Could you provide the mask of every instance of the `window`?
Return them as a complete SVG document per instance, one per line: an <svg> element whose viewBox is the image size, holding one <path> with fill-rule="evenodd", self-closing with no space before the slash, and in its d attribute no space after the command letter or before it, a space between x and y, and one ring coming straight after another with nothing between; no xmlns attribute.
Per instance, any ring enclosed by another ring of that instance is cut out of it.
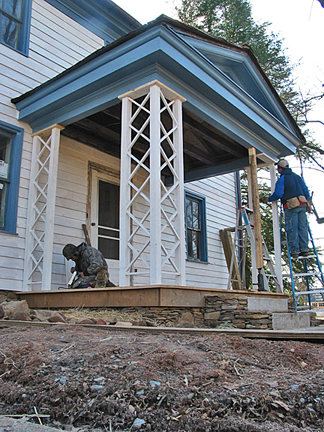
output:
<svg viewBox="0 0 324 432"><path fill-rule="evenodd" d="M28 56L31 10L32 0L0 0L0 42Z"/></svg>
<svg viewBox="0 0 324 432"><path fill-rule="evenodd" d="M4 123L0 121L0 231L16 234L17 210L19 186L20 170L23 135L23 129Z"/></svg>
<svg viewBox="0 0 324 432"><path fill-rule="evenodd" d="M207 262L208 259L207 254L207 242L206 219L206 207L205 198L191 192L185 191L185 206L186 228L187 259L196 261Z"/></svg>

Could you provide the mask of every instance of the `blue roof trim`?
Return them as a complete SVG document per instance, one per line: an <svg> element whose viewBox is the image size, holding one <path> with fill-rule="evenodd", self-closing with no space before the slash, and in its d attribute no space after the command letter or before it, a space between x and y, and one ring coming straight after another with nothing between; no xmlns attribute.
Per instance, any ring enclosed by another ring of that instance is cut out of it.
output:
<svg viewBox="0 0 324 432"><path fill-rule="evenodd" d="M107 43L111 43L120 37L132 31L141 27L140 23L121 8L110 0L45 0L50 4L101 38Z"/></svg>
<svg viewBox="0 0 324 432"><path fill-rule="evenodd" d="M263 152L274 158L294 153L302 140L293 127L288 128L277 119L208 59L171 29L163 23L157 25L147 25L144 31L140 31L98 51L83 61L36 89L20 97L13 100L20 112L19 119L28 122L35 132L54 123L67 125L108 107L118 102L118 96L150 81L157 79L173 89L187 99L184 106L240 143L247 148L254 146L259 152Z"/></svg>
<svg viewBox="0 0 324 432"><path fill-rule="evenodd" d="M283 111L279 106L274 96L268 87L264 85L264 81L261 76L256 70L247 52L237 51L226 47L218 46L209 43L192 36L184 35L183 33L177 32L181 38L182 38L195 48L211 62L237 84L243 90L244 90L259 103L259 104L273 115L286 126L290 126Z"/></svg>

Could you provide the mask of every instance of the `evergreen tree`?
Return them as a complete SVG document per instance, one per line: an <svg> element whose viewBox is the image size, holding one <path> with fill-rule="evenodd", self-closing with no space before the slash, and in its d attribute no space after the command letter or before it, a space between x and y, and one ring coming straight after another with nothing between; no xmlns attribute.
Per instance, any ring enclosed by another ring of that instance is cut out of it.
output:
<svg viewBox="0 0 324 432"><path fill-rule="evenodd" d="M314 97L304 100L297 90L292 74L294 68L285 54L282 41L277 35L270 31L270 22L258 24L253 20L251 6L248 0L182 0L181 6L177 10L179 18L182 22L198 28L210 34L224 39L235 44L248 45L252 50L260 65L298 125L302 128L307 141L297 149L296 157L303 162L307 160L318 164L315 156L324 154L324 150L314 141L306 128L307 124L307 115ZM274 252L272 216L271 207L266 198L271 194L269 185L263 182L259 184L262 225L263 236L267 245L270 254ZM251 253L248 249L247 256L246 268L247 286L251 286ZM245 173L241 177L243 205L247 205L247 186ZM285 247L282 255L284 267L289 268L287 249ZM303 263L298 261L293 263L296 272L302 272ZM284 284L286 290L292 289L290 284L287 280ZM310 268L314 268L314 262L309 261ZM323 94L315 97L322 98Z"/></svg>

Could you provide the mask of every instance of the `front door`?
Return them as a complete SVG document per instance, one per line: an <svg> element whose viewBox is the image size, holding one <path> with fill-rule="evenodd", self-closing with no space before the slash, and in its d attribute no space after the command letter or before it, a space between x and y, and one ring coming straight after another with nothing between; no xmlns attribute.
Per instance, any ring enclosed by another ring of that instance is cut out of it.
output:
<svg viewBox="0 0 324 432"><path fill-rule="evenodd" d="M91 211L91 244L102 252L108 264L109 278L116 285L118 285L119 275L119 178L103 173L96 171L92 171L92 178Z"/></svg>

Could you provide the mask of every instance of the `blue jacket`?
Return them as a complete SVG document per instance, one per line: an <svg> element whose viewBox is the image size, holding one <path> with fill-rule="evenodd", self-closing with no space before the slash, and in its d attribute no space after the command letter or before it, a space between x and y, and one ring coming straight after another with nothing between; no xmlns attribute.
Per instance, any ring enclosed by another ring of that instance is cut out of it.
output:
<svg viewBox="0 0 324 432"><path fill-rule="evenodd" d="M285 205L288 199L294 197L301 195L305 196L308 201L310 198L309 190L304 181L300 176L296 174L289 168L285 168L282 172L280 177L276 183L274 193L267 199L271 202L276 200L281 199L282 204Z"/></svg>

